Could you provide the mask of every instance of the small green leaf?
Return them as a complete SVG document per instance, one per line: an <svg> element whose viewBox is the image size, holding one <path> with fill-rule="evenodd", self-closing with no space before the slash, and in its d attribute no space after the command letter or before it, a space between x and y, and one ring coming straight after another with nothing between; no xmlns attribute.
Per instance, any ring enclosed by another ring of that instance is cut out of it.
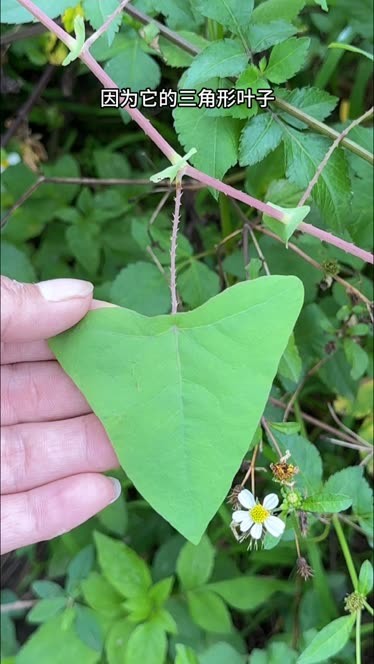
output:
<svg viewBox="0 0 374 664"><path fill-rule="evenodd" d="M293 37L273 47L268 64L265 71L265 75L271 82L279 84L288 80L294 76L304 65L310 42L310 38L299 38Z"/></svg>
<svg viewBox="0 0 374 664"><path fill-rule="evenodd" d="M58 584L52 581L48 580L40 580L32 582L32 588L35 594L39 597L43 599L49 599L54 597L63 596L64 592L63 588Z"/></svg>
<svg viewBox="0 0 374 664"><path fill-rule="evenodd" d="M1 241L1 274L3 275L21 282L32 282L36 281L36 272L28 256L19 248L3 240Z"/></svg>
<svg viewBox="0 0 374 664"><path fill-rule="evenodd" d="M106 63L104 68L106 72L115 82L119 88L129 88L133 92L138 92L147 88L154 89L158 86L161 78L161 72L159 66L155 60L141 49L141 40L138 37L130 38L121 50L121 53L117 55Z"/></svg>
<svg viewBox="0 0 374 664"><path fill-rule="evenodd" d="M291 458L290 462L299 467L299 472L296 476L296 486L301 490L310 493L317 492L320 488L322 480L322 461L317 447L301 436L296 434L287 434L274 430L274 434L281 449L284 455L288 449L291 454Z"/></svg>
<svg viewBox="0 0 374 664"><path fill-rule="evenodd" d="M12 0L2 0L1 5L1 23L15 24L28 23L33 20L35 20L28 10L19 5ZM52 4L50 0L38 0L37 6L51 18L54 18L60 15L70 6L71 8L72 0L55 0Z"/></svg>
<svg viewBox="0 0 374 664"><path fill-rule="evenodd" d="M101 652L103 647L103 637L102 630L96 616L95 612L88 608L83 606L77 605L76 607L77 611L75 623L75 630L81 641L94 651Z"/></svg>
<svg viewBox="0 0 374 664"><path fill-rule="evenodd" d="M362 55L372 61L374 61L374 55L364 50L350 44L348 44L340 42L333 42L328 45L328 48L339 49L346 50L357 54Z"/></svg>
<svg viewBox="0 0 374 664"><path fill-rule="evenodd" d="M359 580L358 591L366 596L370 593L373 587L373 567L370 561L366 560L361 566L359 574Z"/></svg>
<svg viewBox="0 0 374 664"><path fill-rule="evenodd" d="M198 590L191 590L187 592L187 601L190 613L192 618L197 625L208 632L223 634L228 634L232 632L232 626L230 614L223 600L215 593L207 589L202 589Z"/></svg>
<svg viewBox="0 0 374 664"><path fill-rule="evenodd" d="M151 585L151 576L147 565L135 552L123 543L96 532L95 539L98 555L98 560L104 575L111 585L121 594L127 598L133 598L145 594Z"/></svg>
<svg viewBox="0 0 374 664"><path fill-rule="evenodd" d="M123 596L115 590L111 584L101 575L96 572L92 572L88 577L88 578L82 581L81 586L84 598L88 605L99 613L109 617L117 617L121 610L121 605L123 601Z"/></svg>
<svg viewBox="0 0 374 664"><path fill-rule="evenodd" d="M296 34L297 28L290 23L284 20L276 20L266 23L250 23L247 33L250 48L252 53L256 53L264 51L270 47L287 39Z"/></svg>
<svg viewBox="0 0 374 664"><path fill-rule="evenodd" d="M29 623L36 624L45 622L59 613L66 607L67 601L67 597L63 596L61 597L55 597L47 599L43 599L38 602L30 611L27 616L27 620Z"/></svg>
<svg viewBox="0 0 374 664"><path fill-rule="evenodd" d="M260 605L269 600L272 595L278 591L283 591L290 592L290 588L287 582L274 579L270 577L252 576L240 576L235 578L208 584L207 589L215 592L227 602L232 607L238 610L245 611L249 611L257 609Z"/></svg>
<svg viewBox="0 0 374 664"><path fill-rule="evenodd" d="M264 224L284 240L287 246L288 241L300 224L304 221L305 217L310 213L310 206L302 206L294 208L285 208L269 202L267 204L284 213L283 221L279 221L265 214L263 216Z"/></svg>
<svg viewBox="0 0 374 664"><path fill-rule="evenodd" d="M74 20L75 42L74 46L71 48L70 52L67 56L62 63L62 66L66 66L75 60L79 57L85 42L85 24L84 19L81 15L77 15Z"/></svg>
<svg viewBox="0 0 374 664"><path fill-rule="evenodd" d="M241 166L249 165L253 165L260 161L280 144L282 137L282 129L271 114L264 113L252 118L248 121L241 135L240 143L239 162Z"/></svg>
<svg viewBox="0 0 374 664"><path fill-rule="evenodd" d="M218 294L220 290L220 281L217 273L212 270L204 263L193 259L190 264L178 277L178 291L183 301L188 305L193 308L197 307L201 305L212 297Z"/></svg>
<svg viewBox="0 0 374 664"><path fill-rule="evenodd" d="M192 649L187 646L183 644L176 644L176 655L175 659L174 664L200 664L196 654Z"/></svg>
<svg viewBox="0 0 374 664"><path fill-rule="evenodd" d="M352 501L350 497L343 495L335 494L322 493L310 496L303 501L302 507L303 511L321 513L336 513L347 509L352 505Z"/></svg>
<svg viewBox="0 0 374 664"><path fill-rule="evenodd" d="M126 618L122 618L111 625L105 641L105 652L108 660L108 664L124 664L124 655L125 647L133 630L137 627Z"/></svg>
<svg viewBox="0 0 374 664"><path fill-rule="evenodd" d="M212 43L208 46L198 55L194 59L192 64L187 71L183 79L183 88L190 89L196 88L199 84L204 83L217 76L222 77L237 76L244 70L248 62L248 57L240 42L228 39Z"/></svg>
<svg viewBox="0 0 374 664"><path fill-rule="evenodd" d="M304 87L302 88L296 88L292 90L288 90L285 88L279 88L277 91L277 96L301 110L316 119L322 121L330 115L338 103L338 97L332 95L325 91L315 87ZM299 129L304 129L308 127L305 123L284 111L279 113L279 117L283 119L293 126Z"/></svg>
<svg viewBox="0 0 374 664"><path fill-rule="evenodd" d="M66 589L69 594L75 591L76 587L81 581L87 577L94 564L94 550L93 546L89 545L82 549L73 559L68 566L67 575Z"/></svg>
<svg viewBox="0 0 374 664"><path fill-rule="evenodd" d="M355 622L356 616L353 614L336 619L322 629L314 638L298 659L296 664L316 664L320 662L324 662L344 648L349 639L352 628Z"/></svg>
<svg viewBox="0 0 374 664"><path fill-rule="evenodd" d="M294 335L292 334L290 338L289 342L280 362L278 371L281 376L287 379L292 381L296 384L299 380L301 375L302 367L302 361L296 344Z"/></svg>
<svg viewBox="0 0 374 664"><path fill-rule="evenodd" d="M286 20L291 21L296 18L296 17L303 8L305 4L305 0L267 0L258 5L255 9L252 16L252 21L255 23L267 23L274 20Z"/></svg>
<svg viewBox="0 0 374 664"><path fill-rule="evenodd" d="M171 593L174 582L174 577L170 577L161 580L152 587L149 592L149 598L153 601L154 605L160 608L166 602L169 597Z"/></svg>
<svg viewBox="0 0 374 664"><path fill-rule="evenodd" d="M147 622L137 626L130 636L127 643L124 654L124 661L128 664L164 664L167 647L167 641L165 632L157 623Z"/></svg>
<svg viewBox="0 0 374 664"><path fill-rule="evenodd" d="M101 27L104 23L115 11L118 7L118 0L105 0L105 3L101 0L83 0L84 15L94 29L95 30ZM105 33L106 39L109 46L111 45L122 21L122 17L120 13L110 24Z"/></svg>
<svg viewBox="0 0 374 664"><path fill-rule="evenodd" d="M204 585L209 579L213 569L215 552L207 536L204 535L199 544L196 546L188 542L183 547L179 555L177 563L177 573L184 589L189 590Z"/></svg>
<svg viewBox="0 0 374 664"><path fill-rule="evenodd" d="M111 290L111 301L126 308L135 310L144 315L151 316L166 313L170 310L170 291L166 278L158 269L155 265L143 262L137 262L130 265L119 272L112 285Z"/></svg>
<svg viewBox="0 0 374 664"><path fill-rule="evenodd" d="M351 367L350 374L353 380L357 380L363 376L369 364L369 357L366 351L356 342L352 339L346 338L343 343L344 351L346 357Z"/></svg>
<svg viewBox="0 0 374 664"><path fill-rule="evenodd" d="M188 159L195 154L196 154L197 150L193 148L182 158L179 154L173 161L172 165L155 174L150 177L150 181L157 183L165 179L169 179L171 184L175 180L181 180L178 176L180 172L188 165Z"/></svg>
<svg viewBox="0 0 374 664"><path fill-rule="evenodd" d="M197 7L203 16L213 19L236 34L240 36L243 30L249 21L253 10L254 0L246 0L244 3L243 0L213 0L198 0Z"/></svg>

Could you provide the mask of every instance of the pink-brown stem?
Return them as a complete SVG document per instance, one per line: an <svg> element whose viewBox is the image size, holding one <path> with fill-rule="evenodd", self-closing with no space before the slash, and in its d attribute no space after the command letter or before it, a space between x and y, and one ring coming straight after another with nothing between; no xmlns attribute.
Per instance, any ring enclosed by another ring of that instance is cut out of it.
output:
<svg viewBox="0 0 374 664"><path fill-rule="evenodd" d="M176 264L177 244L181 205L182 191L182 183L177 181L176 188L175 207L173 220L170 255L171 256L170 273L171 305L172 303L172 314L176 314L178 309L177 283L176 282Z"/></svg>
<svg viewBox="0 0 374 664"><path fill-rule="evenodd" d="M186 167L185 174L231 197L257 209L275 219L283 222L283 214L271 206L256 199L190 166ZM374 264L374 256L369 252L362 249L351 243L336 237L329 233L304 222L299 225L298 230L308 234L337 247L349 254L353 255L368 263ZM178 158L177 153L150 122L137 108L124 107L131 117L168 159L172 161ZM51 19L38 7L30 0L16 0L41 23L71 49L75 43L74 39ZM113 80L109 77L91 54L83 49L79 57L106 88L119 89Z"/></svg>

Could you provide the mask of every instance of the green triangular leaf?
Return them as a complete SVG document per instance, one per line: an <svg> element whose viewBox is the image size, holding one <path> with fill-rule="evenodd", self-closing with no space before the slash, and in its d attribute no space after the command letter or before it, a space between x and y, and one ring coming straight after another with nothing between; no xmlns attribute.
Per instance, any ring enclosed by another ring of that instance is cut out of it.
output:
<svg viewBox="0 0 374 664"><path fill-rule="evenodd" d="M263 215L264 224L268 227L286 242L286 244L300 224L310 212L310 206L302 206L294 208L285 208L269 202L267 204L283 212L285 216L283 221L276 220L268 215Z"/></svg>
<svg viewBox="0 0 374 664"><path fill-rule="evenodd" d="M248 448L265 406L277 368L302 305L303 291L301 282L293 276L281 277L271 276L237 284L190 312L149 318L123 308L107 308L90 312L77 326L49 342L60 364L83 393L106 430L124 469L139 491L154 508L189 540L196 544L227 494L234 476Z"/></svg>

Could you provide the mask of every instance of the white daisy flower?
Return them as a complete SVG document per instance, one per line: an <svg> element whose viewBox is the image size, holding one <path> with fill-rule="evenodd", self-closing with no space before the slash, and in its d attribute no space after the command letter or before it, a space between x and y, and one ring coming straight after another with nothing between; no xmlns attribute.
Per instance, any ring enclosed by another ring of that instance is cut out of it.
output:
<svg viewBox="0 0 374 664"><path fill-rule="evenodd" d="M259 540L262 536L264 527L270 535L277 538L283 534L285 527L285 523L278 517L272 515L272 511L278 506L279 502L278 496L273 493L266 496L262 504L258 502L249 490L245 489L238 494L238 500L245 510L237 510L233 512L232 519L232 525L239 528L242 535L239 540L242 540L249 536L255 540Z"/></svg>
<svg viewBox="0 0 374 664"><path fill-rule="evenodd" d="M8 154L3 150L1 151L0 168L0 172L3 173L9 166L13 166L21 162L21 158L17 153L13 152Z"/></svg>

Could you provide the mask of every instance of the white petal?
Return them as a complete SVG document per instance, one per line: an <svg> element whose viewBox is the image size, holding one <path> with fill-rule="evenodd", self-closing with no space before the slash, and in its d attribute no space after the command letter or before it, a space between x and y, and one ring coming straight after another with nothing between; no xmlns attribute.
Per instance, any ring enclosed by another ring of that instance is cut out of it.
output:
<svg viewBox="0 0 374 664"><path fill-rule="evenodd" d="M238 511L234 511L232 517L233 522L238 523L240 523L249 516L247 511L240 510L236 510Z"/></svg>
<svg viewBox="0 0 374 664"><path fill-rule="evenodd" d="M284 531L285 527L285 523L279 518L275 516L271 516L266 519L264 523L265 527L270 534L274 537L278 537L282 535Z"/></svg>
<svg viewBox="0 0 374 664"><path fill-rule="evenodd" d="M262 525L263 524L255 523L250 532L251 537L257 540L261 538L263 528Z"/></svg>
<svg viewBox="0 0 374 664"><path fill-rule="evenodd" d="M266 496L263 502L263 506L268 510L271 510L278 506L279 502L279 497L275 494L273 493Z"/></svg>
<svg viewBox="0 0 374 664"><path fill-rule="evenodd" d="M253 495L249 490L245 489L238 494L238 499L242 506L248 509L249 509L255 505L255 499Z"/></svg>
<svg viewBox="0 0 374 664"><path fill-rule="evenodd" d="M241 532L245 532L249 531L249 530L253 524L253 519L247 514L246 518L244 519L243 520L240 525L240 530Z"/></svg>
<svg viewBox="0 0 374 664"><path fill-rule="evenodd" d="M9 165L17 165L21 160L20 156L16 153L10 153L7 158Z"/></svg>

